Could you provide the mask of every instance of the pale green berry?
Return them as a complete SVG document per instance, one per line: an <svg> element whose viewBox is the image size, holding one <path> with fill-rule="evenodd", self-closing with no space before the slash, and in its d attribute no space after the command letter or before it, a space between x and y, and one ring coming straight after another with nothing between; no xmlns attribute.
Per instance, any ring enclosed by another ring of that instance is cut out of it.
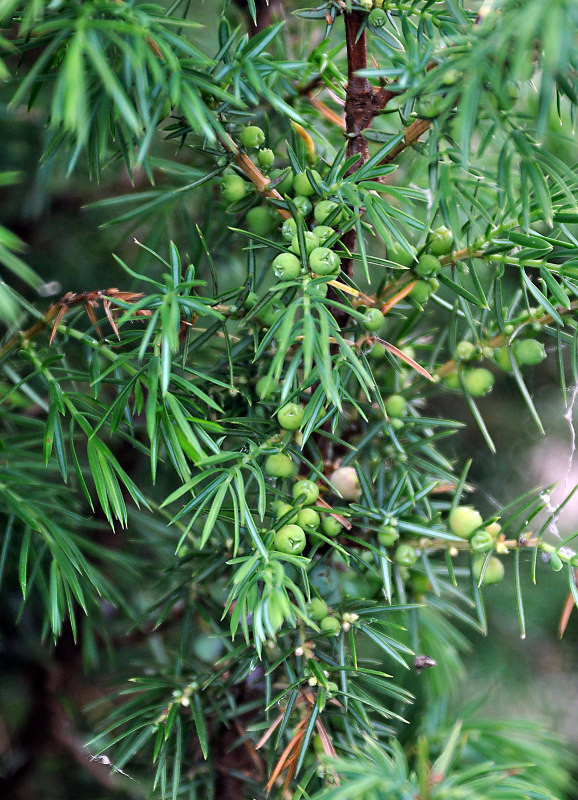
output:
<svg viewBox="0 0 578 800"><path fill-rule="evenodd" d="M473 536L474 532L482 526L483 520L482 516L476 509L471 506L458 506L451 511L448 520L451 531L460 538L469 539Z"/></svg>

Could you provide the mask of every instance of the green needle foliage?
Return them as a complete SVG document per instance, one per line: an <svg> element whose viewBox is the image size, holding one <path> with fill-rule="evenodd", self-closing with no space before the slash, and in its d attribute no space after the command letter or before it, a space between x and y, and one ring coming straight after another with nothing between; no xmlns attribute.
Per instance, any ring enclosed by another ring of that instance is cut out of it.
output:
<svg viewBox="0 0 578 800"><path fill-rule="evenodd" d="M556 361L562 393L578 382L578 185L572 129L578 97L578 5L572 0L497 0L476 5L457 0L326 0L299 10L282 1L235 3L0 0L2 68L11 109L35 114L46 123L44 159L99 180L122 167L140 188L98 201L106 223L135 245L116 257L116 286L68 292L50 307L14 280L15 274L36 290L42 281L22 260L21 241L0 228L4 337L0 352L2 591L48 654L63 638L74 639L88 674L113 676L114 688L93 708L86 750L118 776L136 776L131 796L185 798L308 798L322 800L562 798L570 790L569 757L549 732L463 710L457 723L448 712L449 696L465 677L461 657L471 632L489 633L484 605L505 573L517 598L508 612L526 629L521 576L554 569L578 603L576 537L551 537L558 513L541 490L480 515L464 458L452 458L447 441L462 425L438 412L450 392L465 403L491 451L501 435L485 421L483 397L501 374L521 394L539 431L544 430L526 378L544 357ZM308 494L294 488L304 478L318 486Z"/></svg>

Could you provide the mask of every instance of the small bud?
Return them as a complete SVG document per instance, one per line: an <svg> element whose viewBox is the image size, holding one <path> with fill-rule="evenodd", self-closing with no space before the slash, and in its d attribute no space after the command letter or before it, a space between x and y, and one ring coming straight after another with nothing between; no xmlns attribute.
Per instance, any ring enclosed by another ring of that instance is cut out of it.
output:
<svg viewBox="0 0 578 800"><path fill-rule="evenodd" d="M304 652L304 648L300 646L296 648L295 653L296 656L299 657L303 656Z"/></svg>

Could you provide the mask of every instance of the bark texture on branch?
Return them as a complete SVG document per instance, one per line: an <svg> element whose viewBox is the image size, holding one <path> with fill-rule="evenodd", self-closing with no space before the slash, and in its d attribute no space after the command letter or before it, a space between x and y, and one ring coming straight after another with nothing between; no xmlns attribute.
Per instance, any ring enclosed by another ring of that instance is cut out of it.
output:
<svg viewBox="0 0 578 800"><path fill-rule="evenodd" d="M357 75L358 71L367 68L367 44L365 30L360 34L361 26L366 16L358 12L353 12L345 15L345 26L348 68L348 81L346 91L345 111L346 123L346 134L349 138L347 152L348 157L353 155L360 154L361 158L350 170L355 172L368 157L368 141L360 134L371 119L373 110L373 91L368 79Z"/></svg>

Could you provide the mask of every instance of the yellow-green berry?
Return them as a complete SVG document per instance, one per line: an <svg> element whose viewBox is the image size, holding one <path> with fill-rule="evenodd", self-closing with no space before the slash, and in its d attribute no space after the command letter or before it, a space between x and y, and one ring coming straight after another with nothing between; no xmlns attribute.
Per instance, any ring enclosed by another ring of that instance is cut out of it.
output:
<svg viewBox="0 0 578 800"><path fill-rule="evenodd" d="M293 488L292 493L295 500L304 505L310 505L316 502L319 497L319 487L314 481L307 479L297 481Z"/></svg>
<svg viewBox="0 0 578 800"><path fill-rule="evenodd" d="M501 561L497 557L493 556L489 559L481 585L492 585L501 581L504 576L504 567ZM472 564L472 569L475 580L479 582L487 556L479 555L474 557Z"/></svg>
<svg viewBox="0 0 578 800"><path fill-rule="evenodd" d="M304 409L302 406L295 403L288 403L279 410L278 415L278 422L283 429L293 431L299 428L303 419Z"/></svg>
<svg viewBox="0 0 578 800"><path fill-rule="evenodd" d="M323 518L321 524L321 528L324 534L329 537L332 538L340 534L342 530L342 526L340 522L332 516L328 515Z"/></svg>
<svg viewBox="0 0 578 800"><path fill-rule="evenodd" d="M284 454L279 453L268 456L265 462L265 470L266 474L272 477L279 477L284 478L289 477L293 474L294 466L290 457Z"/></svg>
<svg viewBox="0 0 578 800"><path fill-rule="evenodd" d="M407 410L407 401L400 394L393 394L385 402L385 409L389 417L401 417L405 415Z"/></svg>
<svg viewBox="0 0 578 800"><path fill-rule="evenodd" d="M263 130L257 126L247 126L241 131L240 140L242 145L247 148L256 148L261 146L265 140L265 135Z"/></svg>
<svg viewBox="0 0 578 800"><path fill-rule="evenodd" d="M320 621L320 626L321 630L329 636L335 636L339 634L341 627L339 621L334 617L328 616Z"/></svg>
<svg viewBox="0 0 578 800"><path fill-rule="evenodd" d="M314 186L311 182L308 173L302 172L295 175L293 183L293 188L296 194L299 195L308 197L316 193L316 190ZM316 170L312 170L311 175L318 184L321 180L321 176Z"/></svg>
<svg viewBox="0 0 578 800"><path fill-rule="evenodd" d="M248 185L246 181L237 174L231 174L223 177L220 185L221 195L226 202L231 203L237 202L245 196Z"/></svg>
<svg viewBox="0 0 578 800"><path fill-rule="evenodd" d="M305 507L298 512L297 521L298 525L304 528L318 528L320 524L321 520L319 513L310 507Z"/></svg>
<svg viewBox="0 0 578 800"><path fill-rule="evenodd" d="M257 155L257 160L261 168L264 172L268 172L273 167L274 161L275 156L273 151L268 148L260 149Z"/></svg>
<svg viewBox="0 0 578 800"><path fill-rule="evenodd" d="M300 526L293 524L284 525L274 536L274 545L276 549L283 553L297 555L303 551L306 545L306 538L305 533Z"/></svg>
<svg viewBox="0 0 578 800"><path fill-rule="evenodd" d="M448 520L451 531L460 538L469 539L473 536L474 532L482 526L483 520L482 516L476 509L471 506L458 506L451 511Z"/></svg>

